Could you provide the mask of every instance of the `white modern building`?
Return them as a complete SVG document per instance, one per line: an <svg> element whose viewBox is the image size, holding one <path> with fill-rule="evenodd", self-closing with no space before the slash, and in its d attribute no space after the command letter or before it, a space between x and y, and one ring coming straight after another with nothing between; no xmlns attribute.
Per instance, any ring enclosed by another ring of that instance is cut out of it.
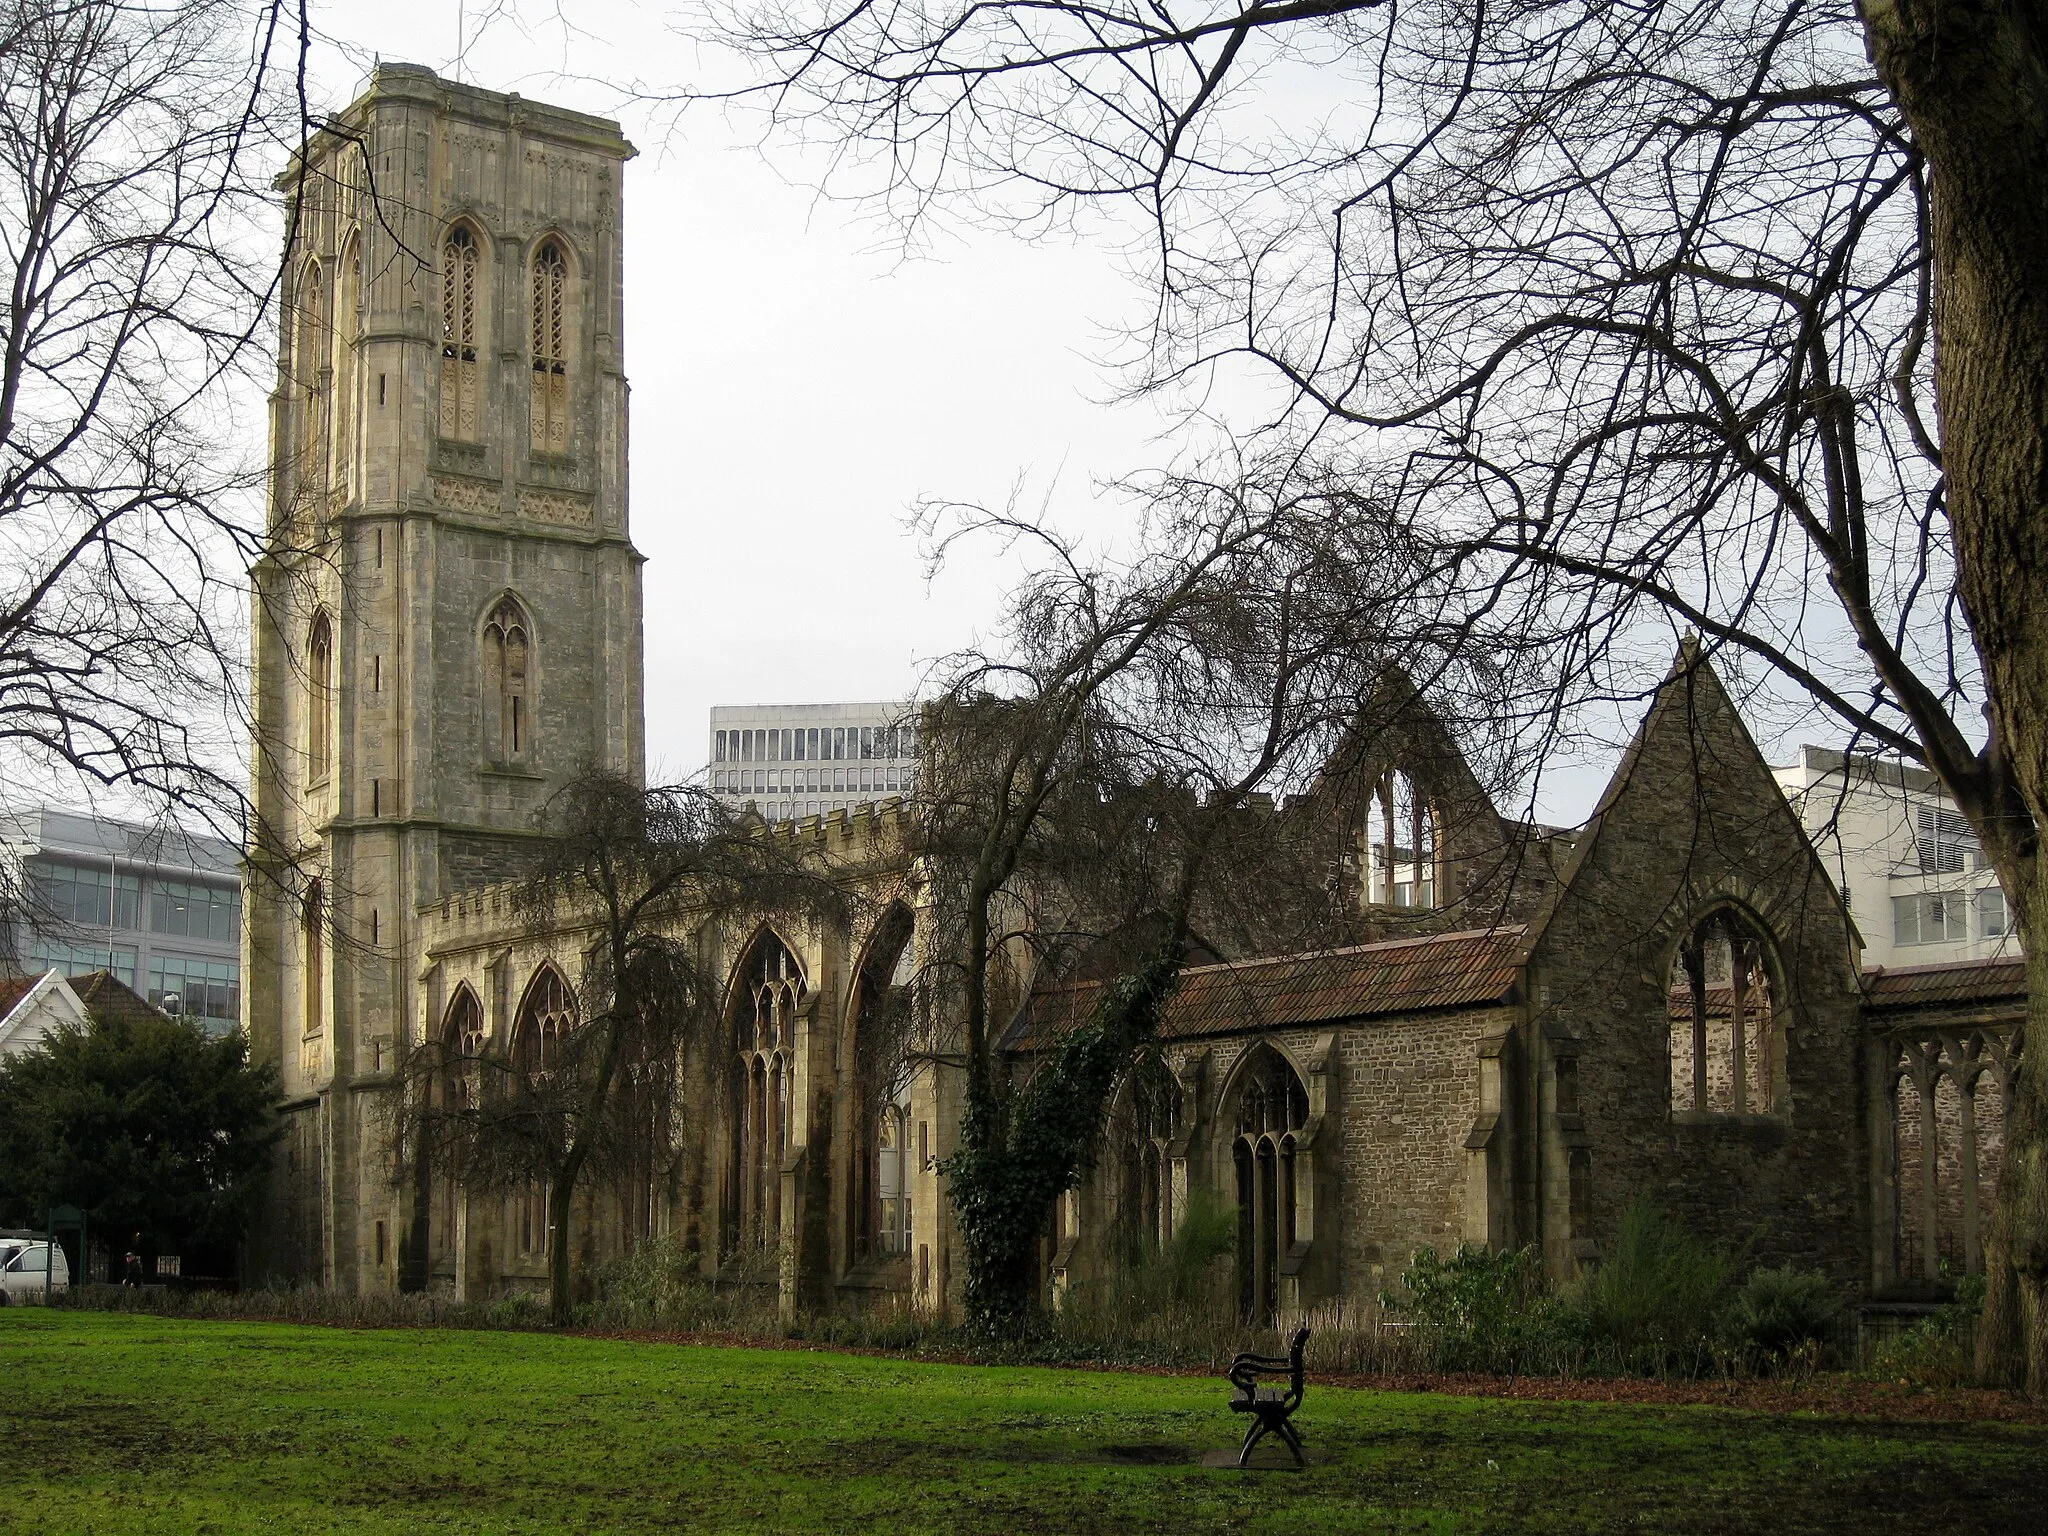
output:
<svg viewBox="0 0 2048 1536"><path fill-rule="evenodd" d="M237 1025L240 1009L241 872L239 850L226 841L84 814L46 808L0 816L0 850L21 892L21 908L0 946L0 969L36 977L53 970L69 977L104 969L157 1005L174 995L181 1010L223 1032Z"/></svg>
<svg viewBox="0 0 2048 1536"><path fill-rule="evenodd" d="M1773 770L1843 894L1865 942L1863 964L1896 967L1995 957L2019 952L2005 896L1968 823L1931 772L1891 760L1805 745L1794 764Z"/></svg>
<svg viewBox="0 0 2048 1536"><path fill-rule="evenodd" d="M904 794L914 788L917 748L911 707L899 701L837 704L721 706L711 709L709 785L720 800L736 809L751 808L770 821L824 814Z"/></svg>

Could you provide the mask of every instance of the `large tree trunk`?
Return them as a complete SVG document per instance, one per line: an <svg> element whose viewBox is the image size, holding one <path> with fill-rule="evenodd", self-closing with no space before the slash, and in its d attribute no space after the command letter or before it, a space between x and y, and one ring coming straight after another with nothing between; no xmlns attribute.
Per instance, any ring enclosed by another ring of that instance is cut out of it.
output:
<svg viewBox="0 0 2048 1536"><path fill-rule="evenodd" d="M571 1320L571 1216L575 1185L574 1174L559 1172L549 1180L547 1217L549 1242L549 1321L553 1326L566 1327Z"/></svg>
<svg viewBox="0 0 2048 1536"><path fill-rule="evenodd" d="M1962 599L1985 667L1993 737L1979 794L1960 793L2008 890L2030 960L2029 1048L2020 1069L1988 1253L1986 1305L1979 1345L1979 1371L1993 1381L2048 1391L2048 1048L2048 973L2042 955L2048 917L2037 829L2048 824L2048 15L2028 0L1862 0L1872 58L1908 121L1929 168L1938 409Z"/></svg>

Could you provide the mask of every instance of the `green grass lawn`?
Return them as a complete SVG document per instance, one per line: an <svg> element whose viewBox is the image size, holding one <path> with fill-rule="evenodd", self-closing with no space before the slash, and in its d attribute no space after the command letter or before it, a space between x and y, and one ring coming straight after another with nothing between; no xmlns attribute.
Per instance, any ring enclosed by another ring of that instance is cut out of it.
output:
<svg viewBox="0 0 2048 1536"><path fill-rule="evenodd" d="M1300 1420L1316 1459L1306 1473L1243 1474L1202 1468L1199 1454L1235 1441L1219 1382L1051 1369L950 1366L812 1352L733 1349L453 1330L360 1331L10 1308L0 1312L0 1529L43 1533L522 1531L1170 1532L1531 1531L2042 1531L2048 1528L2048 1429L1984 1424L1892 1424L1682 1408L1548 1404L1312 1387Z"/></svg>

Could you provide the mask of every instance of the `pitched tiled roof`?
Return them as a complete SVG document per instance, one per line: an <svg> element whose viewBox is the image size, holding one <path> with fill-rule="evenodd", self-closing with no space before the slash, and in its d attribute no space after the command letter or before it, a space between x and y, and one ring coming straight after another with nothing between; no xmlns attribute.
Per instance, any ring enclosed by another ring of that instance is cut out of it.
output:
<svg viewBox="0 0 2048 1536"><path fill-rule="evenodd" d="M1862 974L1868 1006L1874 1010L2023 1002L2027 995L2026 964L2023 955L2000 958L1903 967L1871 967Z"/></svg>
<svg viewBox="0 0 2048 1536"><path fill-rule="evenodd" d="M0 975L0 1018L4 1018L40 980L40 976Z"/></svg>
<svg viewBox="0 0 2048 1536"><path fill-rule="evenodd" d="M1510 1000L1519 973L1518 952L1524 929L1516 925L1332 950L1191 967L1183 971L1160 1028L1166 1038L1194 1038L1452 1007L1492 1004ZM1006 1040L1009 1049L1030 1050L1050 1043L1090 1013L1101 997L1102 981L1087 981L1041 991L1019 1015Z"/></svg>
<svg viewBox="0 0 2048 1536"><path fill-rule="evenodd" d="M104 969L68 978L71 988L94 1020L103 1022L118 1019L138 1019L161 1020L164 1015L128 986Z"/></svg>

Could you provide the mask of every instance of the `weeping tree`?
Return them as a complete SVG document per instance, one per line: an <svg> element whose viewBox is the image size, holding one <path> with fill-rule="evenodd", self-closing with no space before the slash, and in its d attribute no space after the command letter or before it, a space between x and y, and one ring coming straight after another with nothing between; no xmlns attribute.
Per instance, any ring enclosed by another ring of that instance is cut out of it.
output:
<svg viewBox="0 0 2048 1536"><path fill-rule="evenodd" d="M550 1319L559 1326L570 1317L572 1222L578 1196L595 1187L628 1188L660 1174L689 1134L685 1093L716 1034L724 978L715 949L699 937L722 918L772 914L829 919L841 900L829 878L799 860L755 818L735 816L695 785L647 789L616 775L592 770L561 788L548 804L548 836L515 896L515 909L531 941L578 957L581 979L512 1038L491 1037L479 1018L469 1035L435 1033L412 1049L403 1066L405 1110L393 1124L394 1148L423 1220L433 1177L447 1177L468 1191L502 1195L539 1185L545 1191Z"/></svg>
<svg viewBox="0 0 2048 1536"><path fill-rule="evenodd" d="M2040 831L2048 804L2048 367L2048 22L2021 0L1718 0L1500 5L1471 0L920 1L877 8L847 0L742 0L714 29L754 71L725 94L760 99L785 129L840 149L832 164L918 230L936 216L982 217L1031 234L1083 221L1130 245L1155 285L1131 334L1138 392L1263 380L1279 387L1226 426L1239 437L1294 432L1322 473L1347 475L1438 547L1471 612L1501 617L1502 642L1553 657L1552 690L1525 724L1550 738L1655 682L1675 628L1692 629L1750 698L1935 772L1972 824L2008 893L2029 961L2032 1033L2048 1030L2048 889ZM2035 1051L2020 1070L1990 1242L1979 1368L1991 1380L2048 1388L2048 1064Z"/></svg>
<svg viewBox="0 0 2048 1536"><path fill-rule="evenodd" d="M1014 594L999 647L958 657L926 717L919 848L935 891L936 942L966 1061L966 1103L958 1148L941 1167L964 1246L966 1311L975 1327L999 1336L1024 1328L1033 1305L1038 1246L1058 1199L1088 1170L1114 1088L1156 1048L1159 1019L1192 946L1197 915L1255 904L1262 863L1298 888L1305 866L1252 798L1306 785L1371 688L1398 636L1411 655L1453 669L1456 652L1421 639L1440 585L1364 507L1333 517L1326 501L1350 493L1332 485L1276 502L1260 498L1255 478L1180 478L1153 489L1159 536L1153 552L1122 564L1086 560L1074 546L1009 518L971 518L971 526L1042 541L1049 558ZM1093 1011L1026 1058L1006 1048L1008 1028L1025 993L1082 970L1105 983ZM1263 942L1284 948L1315 937L1265 932Z"/></svg>

